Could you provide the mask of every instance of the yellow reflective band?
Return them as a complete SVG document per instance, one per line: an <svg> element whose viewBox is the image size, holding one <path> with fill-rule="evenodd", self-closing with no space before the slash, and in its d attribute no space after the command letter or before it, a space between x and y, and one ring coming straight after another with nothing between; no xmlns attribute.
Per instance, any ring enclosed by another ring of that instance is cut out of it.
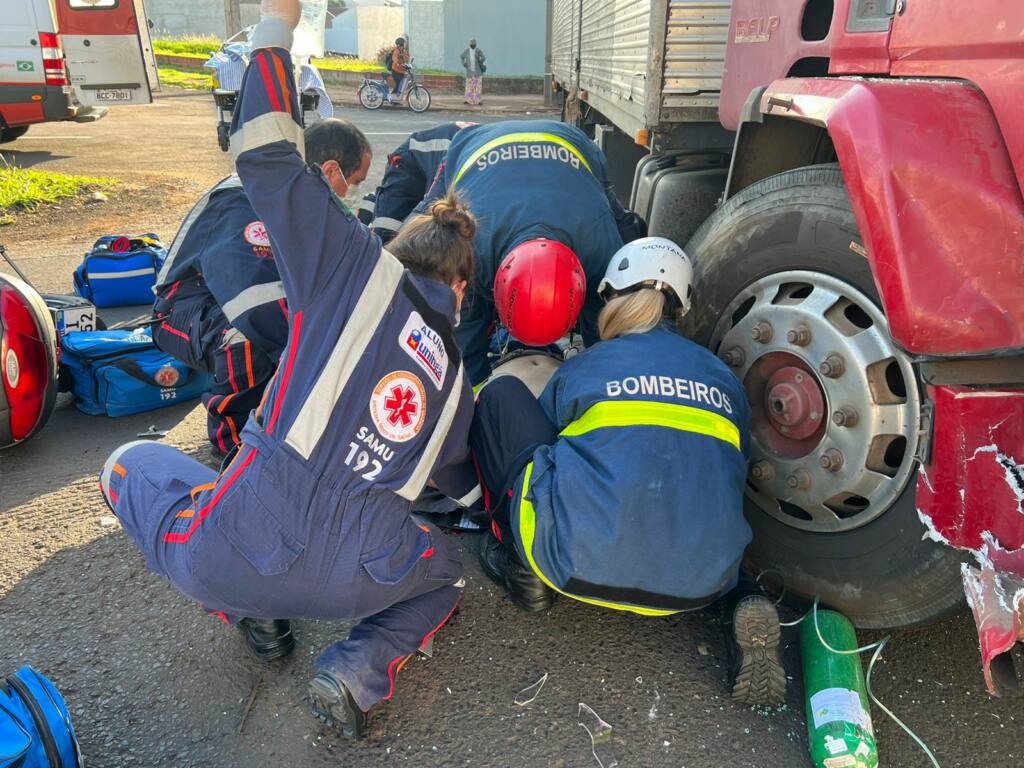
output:
<svg viewBox="0 0 1024 768"><path fill-rule="evenodd" d="M740 450L740 433L738 427L724 416L698 408L677 404L646 401L603 401L592 406L578 419L570 424L559 434L563 437L571 437L581 435L596 429L608 427L646 426L659 426L706 435L726 442Z"/></svg>
<svg viewBox="0 0 1024 768"><path fill-rule="evenodd" d="M510 134L497 138L485 144L472 153L460 168L452 184L453 188L474 163L489 152L500 146L516 143L553 143L566 149L579 159L581 163L589 172L593 172L586 160L579 150L567 140L554 134L534 132L526 132Z"/></svg>
<svg viewBox="0 0 1024 768"><path fill-rule="evenodd" d="M519 531L525 554L531 568L538 577L549 587L557 592L575 600L601 607L630 612L646 616L659 617L673 615L681 611L652 609L625 604L616 603L578 596L565 592L557 587L541 572L533 556L533 545L535 537L536 523L536 514L533 506L527 497L534 463L530 462L526 467L520 501L519 514Z"/></svg>

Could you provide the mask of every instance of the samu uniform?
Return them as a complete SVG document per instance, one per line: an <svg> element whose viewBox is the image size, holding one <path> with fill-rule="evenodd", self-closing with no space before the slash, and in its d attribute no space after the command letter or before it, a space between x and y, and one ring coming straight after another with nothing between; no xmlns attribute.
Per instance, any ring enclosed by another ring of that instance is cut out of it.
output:
<svg viewBox="0 0 1024 768"><path fill-rule="evenodd" d="M383 243L387 244L396 234L404 221L425 196L443 163L452 138L462 129L477 124L465 122L454 122L442 124L426 130L414 132L388 156L388 164L381 184L373 194L366 195L361 203L359 218L381 237Z"/></svg>
<svg viewBox="0 0 1024 768"><path fill-rule="evenodd" d="M210 391L202 396L208 415L208 433L211 443L224 454L236 445L247 417L258 406L289 336L284 290L265 226L253 210L237 176L229 176L210 189L193 208L179 230L158 278L156 289L154 340L159 347L191 367L215 374Z"/></svg>
<svg viewBox="0 0 1024 768"><path fill-rule="evenodd" d="M610 259L623 243L616 221L615 199L609 184L603 152L580 129L551 119L484 124L459 132L451 141L442 171L419 210L452 188L463 197L479 221L475 242L476 276L465 300L457 336L474 386L489 376L488 332L494 319L493 284L499 264L507 253L524 241L537 238L555 239L575 251L586 273L588 296L579 321L586 344L597 342L597 317L603 304L595 292Z"/></svg>
<svg viewBox="0 0 1024 768"><path fill-rule="evenodd" d="M507 376L483 387L470 440L491 500L509 499L504 506L495 504L497 530L547 586L584 602L651 615L662 615L705 606L735 586L742 554L752 535L742 512L749 441L750 409L741 385L727 368L709 352L664 326L600 343L560 366L537 403L519 382Z"/></svg>
<svg viewBox="0 0 1024 768"><path fill-rule="evenodd" d="M245 192L270 234L291 312L289 342L260 407L241 432L241 449L219 476L173 448L158 444L130 445L110 457L100 478L106 497L154 571L163 574L183 593L228 617L360 620L347 639L328 648L316 663L342 680L364 711L392 693L396 669L456 608L463 569L455 546L435 528L409 515L411 502L442 467L465 460L473 398L452 333L456 297L448 286L409 273L351 213L332 192L320 171L306 167L289 53L275 46L254 52L235 113L231 144Z"/></svg>

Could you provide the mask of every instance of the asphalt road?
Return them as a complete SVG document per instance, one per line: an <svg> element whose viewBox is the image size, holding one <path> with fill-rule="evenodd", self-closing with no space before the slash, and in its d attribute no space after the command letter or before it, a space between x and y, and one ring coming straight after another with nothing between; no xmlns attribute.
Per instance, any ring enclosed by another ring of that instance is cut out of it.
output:
<svg viewBox="0 0 1024 768"><path fill-rule="evenodd" d="M29 663L53 677L67 696L89 766L383 766L402 763L430 766L597 766L588 735L577 722L579 703L586 703L614 728L610 750L621 766L707 768L807 766L799 651L793 634L786 634L786 663L792 682L786 705L762 711L736 707L728 699L718 616L714 610L670 619L645 620L561 600L543 616L521 614L482 574L474 558L475 537L463 536L468 582L461 614L438 635L433 659L411 662L401 674L395 698L375 712L368 741L346 744L308 715L303 695L313 659L326 644L345 636L346 625L297 621L298 649L292 660L264 669L247 656L237 632L206 616L151 573L106 510L96 488L96 473L109 452L152 424L174 430L164 440L206 460L202 414L186 406L114 420L84 416L63 398L46 428L32 440L0 456L0 671ZM204 95L172 94L145 108L122 108L95 125L43 125L3 150L3 158L20 165L117 178L122 183L106 203L71 203L20 218L0 231L0 239L42 291L70 291L72 270L93 240L102 233L154 231L169 242L188 208L208 186L230 171L229 159L216 148L213 111ZM897 633L874 677L875 692L931 745L943 766L999 767L1019 764L1022 755L1019 699L991 699L983 688L973 621L965 611L931 627ZM409 131L466 115L343 111L369 134L377 157L367 188L381 176L383 156ZM874 711L883 765L913 768L930 764L879 710ZM513 697L547 672L548 680L535 702L519 708Z"/></svg>

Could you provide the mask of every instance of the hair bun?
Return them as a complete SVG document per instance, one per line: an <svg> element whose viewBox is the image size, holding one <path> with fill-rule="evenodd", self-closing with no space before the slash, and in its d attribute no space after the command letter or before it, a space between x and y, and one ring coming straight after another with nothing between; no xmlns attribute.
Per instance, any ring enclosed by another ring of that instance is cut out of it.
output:
<svg viewBox="0 0 1024 768"><path fill-rule="evenodd" d="M447 196L434 202L430 209L431 217L436 224L455 231L459 235L464 238L470 240L475 237L477 225L475 218L466 205L456 196L454 192L450 192Z"/></svg>

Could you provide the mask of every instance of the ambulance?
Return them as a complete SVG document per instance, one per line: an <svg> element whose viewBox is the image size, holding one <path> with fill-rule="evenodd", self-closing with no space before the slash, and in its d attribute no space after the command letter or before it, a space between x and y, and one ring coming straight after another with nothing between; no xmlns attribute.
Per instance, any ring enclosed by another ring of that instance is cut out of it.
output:
<svg viewBox="0 0 1024 768"><path fill-rule="evenodd" d="M151 103L153 91L159 88L156 64L142 0L0 0L0 143L12 141L25 134L31 125L51 121L91 122L105 116L108 106Z"/></svg>

